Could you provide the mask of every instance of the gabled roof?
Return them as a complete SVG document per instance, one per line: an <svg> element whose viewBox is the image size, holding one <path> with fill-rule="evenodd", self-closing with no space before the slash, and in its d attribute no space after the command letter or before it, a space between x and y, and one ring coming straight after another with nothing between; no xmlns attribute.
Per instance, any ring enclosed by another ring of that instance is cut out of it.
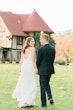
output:
<svg viewBox="0 0 73 110"><path fill-rule="evenodd" d="M52 33L53 33L53 31L45 22L34 9L34 12L29 16L24 24L23 29L23 31L28 32L33 31L31 32L35 31L39 31L37 32L42 31Z"/></svg>
<svg viewBox="0 0 73 110"><path fill-rule="evenodd" d="M14 14L10 12L1 12L0 10L0 15L2 18L7 27L11 33L13 35L22 36L26 36L27 38L28 34L25 33L28 32L38 32L42 31L50 33L53 33L52 29L48 26L45 22L39 15L36 11L32 11L34 12L31 14Z"/></svg>
<svg viewBox="0 0 73 110"><path fill-rule="evenodd" d="M22 23L23 20L19 19L21 18L21 15L18 14L14 14L10 12L0 12L0 16L1 16L4 22L11 33L12 35L23 36L29 36L27 34L22 31L22 27L23 23L22 25L23 21ZM26 15L24 16L26 17L28 16ZM22 15L23 16L25 15ZM23 18L24 18L25 17L23 17Z"/></svg>

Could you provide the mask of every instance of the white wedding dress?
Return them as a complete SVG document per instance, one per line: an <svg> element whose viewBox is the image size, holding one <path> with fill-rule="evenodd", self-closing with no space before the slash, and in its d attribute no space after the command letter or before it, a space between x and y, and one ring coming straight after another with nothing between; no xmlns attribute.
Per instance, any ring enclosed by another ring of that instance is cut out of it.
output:
<svg viewBox="0 0 73 110"><path fill-rule="evenodd" d="M36 92L36 78L35 71L34 67L32 63L32 53L30 53L28 58L26 59L24 58L21 68L21 73L18 80L15 90L13 92L12 97L17 99L19 102L18 106L21 107L29 106L33 106L37 104L35 104Z"/></svg>

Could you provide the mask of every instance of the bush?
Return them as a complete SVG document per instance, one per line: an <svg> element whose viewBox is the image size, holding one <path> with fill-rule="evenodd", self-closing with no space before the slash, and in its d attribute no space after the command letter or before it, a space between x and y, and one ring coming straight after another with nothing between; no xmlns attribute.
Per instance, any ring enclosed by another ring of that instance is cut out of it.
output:
<svg viewBox="0 0 73 110"><path fill-rule="evenodd" d="M14 59L13 61L17 63L21 62L20 61L20 59Z"/></svg>
<svg viewBox="0 0 73 110"><path fill-rule="evenodd" d="M13 60L12 64L16 64L15 60L14 62Z"/></svg>
<svg viewBox="0 0 73 110"><path fill-rule="evenodd" d="M65 61L60 59L58 60L57 61L56 59L55 64L64 65L65 65Z"/></svg>
<svg viewBox="0 0 73 110"><path fill-rule="evenodd" d="M9 64L9 61L5 61L5 64Z"/></svg>

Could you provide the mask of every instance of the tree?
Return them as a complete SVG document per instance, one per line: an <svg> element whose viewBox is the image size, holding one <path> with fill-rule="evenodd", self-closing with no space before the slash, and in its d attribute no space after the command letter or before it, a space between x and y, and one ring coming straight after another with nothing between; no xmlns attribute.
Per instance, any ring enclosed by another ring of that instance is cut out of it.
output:
<svg viewBox="0 0 73 110"><path fill-rule="evenodd" d="M56 44L53 38L51 37L50 36L49 43L55 47Z"/></svg>
<svg viewBox="0 0 73 110"><path fill-rule="evenodd" d="M59 58L63 60L64 59L66 64L68 65L70 62L73 62L73 32L69 30L64 32L63 31L60 35L56 36L53 36L54 39L56 43L56 47L55 45L56 49L56 58L58 59Z"/></svg>
<svg viewBox="0 0 73 110"><path fill-rule="evenodd" d="M38 48L40 47L40 41L39 43L40 33L39 32L35 32L33 35L33 37L35 40L35 42L36 52L38 52ZM56 43L55 42L53 38L49 35L49 43L54 46L55 46Z"/></svg>
<svg viewBox="0 0 73 110"><path fill-rule="evenodd" d="M38 48L40 47L39 36L40 38L40 33L38 32L34 32L33 37L35 40L36 53L38 52Z"/></svg>

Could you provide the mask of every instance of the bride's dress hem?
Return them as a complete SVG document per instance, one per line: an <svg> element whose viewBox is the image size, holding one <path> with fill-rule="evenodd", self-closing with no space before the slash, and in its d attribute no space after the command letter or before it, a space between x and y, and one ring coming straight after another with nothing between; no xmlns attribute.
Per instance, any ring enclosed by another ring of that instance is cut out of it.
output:
<svg viewBox="0 0 73 110"><path fill-rule="evenodd" d="M23 107L27 107L30 106L28 107L32 106L36 106L35 102L34 104L26 103L22 103L24 104L18 104L18 108L19 106L20 108Z"/></svg>
<svg viewBox="0 0 73 110"><path fill-rule="evenodd" d="M21 108L22 107L35 106L36 106L36 103L34 102L30 103L32 102L26 101L21 101L16 97L12 96L12 98L16 99L18 102L19 103L18 106L19 107Z"/></svg>

